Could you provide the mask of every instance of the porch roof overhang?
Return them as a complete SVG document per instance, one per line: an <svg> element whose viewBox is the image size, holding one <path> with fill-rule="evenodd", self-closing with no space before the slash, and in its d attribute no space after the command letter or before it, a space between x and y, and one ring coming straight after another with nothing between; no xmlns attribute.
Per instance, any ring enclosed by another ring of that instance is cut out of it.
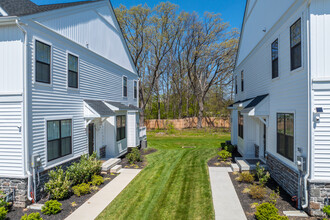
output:
<svg viewBox="0 0 330 220"><path fill-rule="evenodd" d="M254 98L247 104L241 112L243 114L247 114L248 116L265 117L269 116L269 95L267 94L263 94L265 95L261 95Z"/></svg>
<svg viewBox="0 0 330 220"><path fill-rule="evenodd" d="M103 101L97 100L84 100L84 116L86 119L103 118L111 117L116 115Z"/></svg>
<svg viewBox="0 0 330 220"><path fill-rule="evenodd" d="M123 111L137 111L141 110L139 108L132 105L130 105L128 106L123 104L119 102L105 101L106 105L114 112Z"/></svg>
<svg viewBox="0 0 330 220"><path fill-rule="evenodd" d="M233 103L234 104L228 106L227 108L230 109L235 110L239 108L241 108L241 109L245 107L253 98L247 98L249 99L241 100L237 101Z"/></svg>

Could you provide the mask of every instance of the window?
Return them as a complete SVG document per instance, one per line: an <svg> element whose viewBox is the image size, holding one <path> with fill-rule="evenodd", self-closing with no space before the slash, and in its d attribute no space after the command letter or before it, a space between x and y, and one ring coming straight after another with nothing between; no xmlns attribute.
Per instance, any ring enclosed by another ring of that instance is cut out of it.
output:
<svg viewBox="0 0 330 220"><path fill-rule="evenodd" d="M242 114L240 113L242 112L238 112L238 136L242 138L243 140L244 136L243 130L244 126L244 118Z"/></svg>
<svg viewBox="0 0 330 220"><path fill-rule="evenodd" d="M123 96L126 97L127 97L127 77L123 77Z"/></svg>
<svg viewBox="0 0 330 220"><path fill-rule="evenodd" d="M298 19L290 28L290 44L291 52L290 50L291 56L291 71L300 67L301 67L302 63L301 58L302 60L301 47L301 19Z"/></svg>
<svg viewBox="0 0 330 220"><path fill-rule="evenodd" d="M272 61L272 79L277 78L278 76L278 39L276 39L271 45Z"/></svg>
<svg viewBox="0 0 330 220"><path fill-rule="evenodd" d="M78 57L74 56L75 55L68 54L68 87L73 88L78 88Z"/></svg>
<svg viewBox="0 0 330 220"><path fill-rule="evenodd" d="M244 89L244 72L242 69L241 74L241 90L243 93Z"/></svg>
<svg viewBox="0 0 330 220"><path fill-rule="evenodd" d="M126 116L118 116L116 117L117 129L117 141L118 141L122 140L126 138Z"/></svg>
<svg viewBox="0 0 330 220"><path fill-rule="evenodd" d="M278 113L277 116L277 153L278 153L292 161L293 161L294 151L294 114L282 113Z"/></svg>
<svg viewBox="0 0 330 220"><path fill-rule="evenodd" d="M48 161L50 161L63 157L72 153L72 121L71 119L69 120L60 120L48 121L47 124L47 155Z"/></svg>
<svg viewBox="0 0 330 220"><path fill-rule="evenodd" d="M238 89L237 86L238 88L237 83L238 85L237 80L237 74L235 77L235 94L237 94L238 90Z"/></svg>
<svg viewBox="0 0 330 220"><path fill-rule="evenodd" d="M36 41L36 81L39 82L50 84L50 72L51 48L49 45Z"/></svg>
<svg viewBox="0 0 330 220"><path fill-rule="evenodd" d="M134 99L137 99L137 93L138 95L137 86L137 81L134 81Z"/></svg>

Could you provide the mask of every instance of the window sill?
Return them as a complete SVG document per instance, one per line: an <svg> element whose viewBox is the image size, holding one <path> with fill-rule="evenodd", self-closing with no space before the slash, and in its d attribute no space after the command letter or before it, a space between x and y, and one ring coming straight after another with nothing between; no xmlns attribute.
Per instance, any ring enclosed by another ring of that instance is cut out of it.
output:
<svg viewBox="0 0 330 220"><path fill-rule="evenodd" d="M275 78L272 78L272 82L275 82L281 79L280 78L279 76Z"/></svg>
<svg viewBox="0 0 330 220"><path fill-rule="evenodd" d="M300 67L293 70L290 70L290 74L294 74L303 70L304 69L303 66Z"/></svg>
<svg viewBox="0 0 330 220"><path fill-rule="evenodd" d="M46 83L34 81L34 84L38 86L48 87L52 87L53 86L52 83Z"/></svg>

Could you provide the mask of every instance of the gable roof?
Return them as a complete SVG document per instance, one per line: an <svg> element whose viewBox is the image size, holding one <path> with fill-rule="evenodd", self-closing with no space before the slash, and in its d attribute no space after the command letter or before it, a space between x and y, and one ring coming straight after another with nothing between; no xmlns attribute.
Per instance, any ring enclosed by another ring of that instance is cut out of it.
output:
<svg viewBox="0 0 330 220"><path fill-rule="evenodd" d="M0 6L8 15L9 16L18 16L29 15L53 10L58 9L74 6L80 5L97 2L98 1L103 1L101 0L95 0L83 1L68 3L53 4L45 5L38 5L29 0L1 0L0 2Z"/></svg>

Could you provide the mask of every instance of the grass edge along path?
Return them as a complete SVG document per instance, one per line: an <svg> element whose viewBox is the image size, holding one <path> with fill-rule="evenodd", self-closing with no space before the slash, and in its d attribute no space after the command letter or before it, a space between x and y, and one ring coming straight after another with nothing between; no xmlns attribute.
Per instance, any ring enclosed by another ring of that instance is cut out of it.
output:
<svg viewBox="0 0 330 220"><path fill-rule="evenodd" d="M106 219L192 219L214 219L214 213L207 161L211 158L216 155L217 150L220 146L220 143L230 138L229 134L222 134L218 132L186 130L172 135L161 134L160 135L155 132L148 133L148 146L159 150L155 153L147 155L148 165L117 197L98 217L97 220ZM197 148L182 148L182 146L194 146Z"/></svg>

